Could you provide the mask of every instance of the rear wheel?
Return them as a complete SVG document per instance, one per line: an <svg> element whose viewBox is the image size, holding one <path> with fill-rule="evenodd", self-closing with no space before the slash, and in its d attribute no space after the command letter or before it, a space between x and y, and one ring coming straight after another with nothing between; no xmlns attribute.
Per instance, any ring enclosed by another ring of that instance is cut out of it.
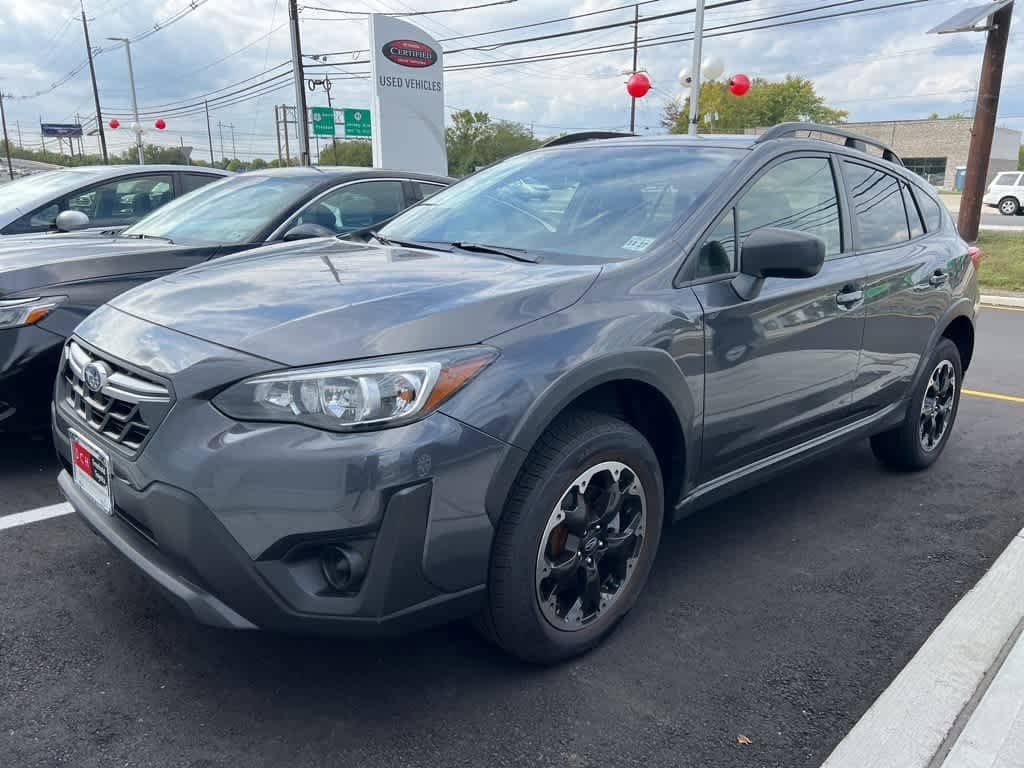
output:
<svg viewBox="0 0 1024 768"><path fill-rule="evenodd" d="M1000 212L1004 215L1011 216L1016 215L1020 210L1020 204L1018 200L1012 197L1006 197L1000 201L998 207Z"/></svg>
<svg viewBox="0 0 1024 768"><path fill-rule="evenodd" d="M478 622L487 636L510 653L533 662L550 663L577 655L595 646L634 605L648 577L659 540L663 516L663 487L657 458L643 434L621 420L600 414L580 412L561 417L542 437L524 465L496 535L489 577L488 603Z"/></svg>
<svg viewBox="0 0 1024 768"><path fill-rule="evenodd" d="M885 464L902 470L919 470L930 466L940 455L949 439L958 410L962 377L962 367L958 348L950 339L942 338L933 352L928 364L930 373L915 390L905 420L899 427L871 437L871 446L876 457Z"/></svg>

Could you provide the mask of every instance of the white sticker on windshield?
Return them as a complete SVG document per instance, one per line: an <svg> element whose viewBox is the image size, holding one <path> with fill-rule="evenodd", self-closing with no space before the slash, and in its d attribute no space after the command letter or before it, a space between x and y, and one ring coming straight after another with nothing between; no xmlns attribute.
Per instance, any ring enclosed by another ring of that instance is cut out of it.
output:
<svg viewBox="0 0 1024 768"><path fill-rule="evenodd" d="M633 236L622 246L622 249L639 252L644 252L652 245L655 240L653 237Z"/></svg>

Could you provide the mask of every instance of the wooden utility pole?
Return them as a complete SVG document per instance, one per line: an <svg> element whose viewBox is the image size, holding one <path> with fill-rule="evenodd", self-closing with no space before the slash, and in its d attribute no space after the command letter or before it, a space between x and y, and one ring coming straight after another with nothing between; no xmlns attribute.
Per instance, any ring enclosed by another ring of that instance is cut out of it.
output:
<svg viewBox="0 0 1024 768"><path fill-rule="evenodd" d="M958 219L959 234L967 241L974 241L978 235L982 203L994 134L1005 57L1008 41L1011 20L1014 4L1010 3L992 16L988 32L981 73L965 178Z"/></svg>
<svg viewBox="0 0 1024 768"><path fill-rule="evenodd" d="M12 181L14 179L13 168L11 156L10 142L8 137L6 120L3 102L5 95L0 91L0 122L2 122L3 138L4 142L9 176Z"/></svg>
<svg viewBox="0 0 1024 768"><path fill-rule="evenodd" d="M97 128L100 143L102 159L104 164L109 164L108 153L101 111L94 65L93 60L93 54L90 40L86 13L84 7L84 0L80 0L84 35L96 112Z"/></svg>
<svg viewBox="0 0 1024 768"><path fill-rule="evenodd" d="M210 162L211 167L215 166L215 162L211 128L208 102L204 99L204 105L206 120L208 135Z"/></svg>

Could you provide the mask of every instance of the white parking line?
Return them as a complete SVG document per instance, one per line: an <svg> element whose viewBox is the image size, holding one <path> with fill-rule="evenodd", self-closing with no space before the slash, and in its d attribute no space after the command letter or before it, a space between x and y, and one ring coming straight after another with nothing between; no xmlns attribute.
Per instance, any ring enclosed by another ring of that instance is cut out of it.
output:
<svg viewBox="0 0 1024 768"><path fill-rule="evenodd" d="M64 502L48 506L0 517L0 530L17 527L44 520L73 513L73 509L69 503Z"/></svg>

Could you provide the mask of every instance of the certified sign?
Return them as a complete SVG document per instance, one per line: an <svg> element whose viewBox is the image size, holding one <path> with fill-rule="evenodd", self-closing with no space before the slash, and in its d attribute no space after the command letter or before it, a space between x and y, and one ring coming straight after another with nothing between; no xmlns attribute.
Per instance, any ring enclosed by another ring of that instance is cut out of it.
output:
<svg viewBox="0 0 1024 768"><path fill-rule="evenodd" d="M438 59L436 51L427 44L414 40L392 40L382 47L382 53L389 60L404 67L418 68L429 67L436 63Z"/></svg>
<svg viewBox="0 0 1024 768"><path fill-rule="evenodd" d="M447 174L445 126L443 51L439 43L418 26L392 16L373 13L370 17L370 42L372 89L371 99L373 162L375 167L438 174ZM372 133L363 126L367 121L345 112L345 137L368 137Z"/></svg>

